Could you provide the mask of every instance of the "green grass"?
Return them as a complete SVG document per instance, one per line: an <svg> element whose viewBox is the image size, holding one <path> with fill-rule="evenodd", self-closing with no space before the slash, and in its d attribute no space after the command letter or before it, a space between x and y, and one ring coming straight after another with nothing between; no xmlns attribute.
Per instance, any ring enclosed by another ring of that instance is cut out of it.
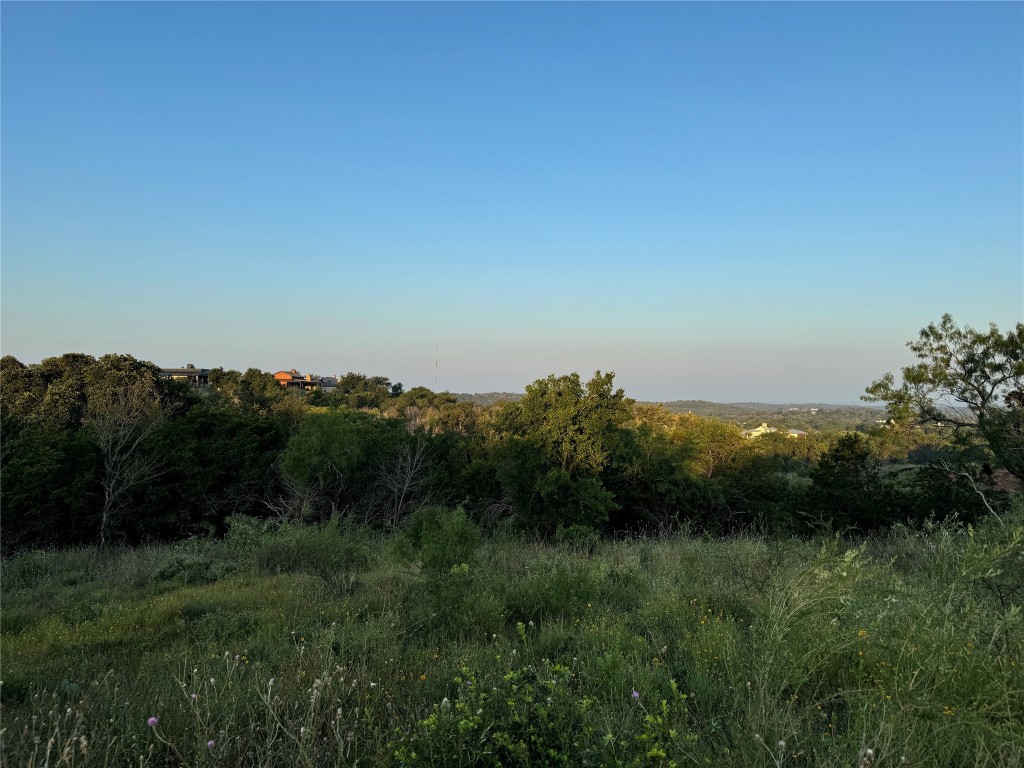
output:
<svg viewBox="0 0 1024 768"><path fill-rule="evenodd" d="M3 562L2 665L2 765L298 766L409 765L1024 766L1024 546L1020 524L969 531L947 527L919 533L900 530L864 541L673 538L552 544L501 536L480 541L456 514L436 523L476 546L474 551L433 534L412 540L340 526L264 532L239 524L227 539L131 550L30 552Z"/></svg>

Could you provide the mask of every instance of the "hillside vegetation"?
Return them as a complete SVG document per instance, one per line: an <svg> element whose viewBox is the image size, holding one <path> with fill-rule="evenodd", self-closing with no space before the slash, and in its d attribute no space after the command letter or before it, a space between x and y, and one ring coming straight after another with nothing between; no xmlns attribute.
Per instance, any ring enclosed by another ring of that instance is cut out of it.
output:
<svg viewBox="0 0 1024 768"><path fill-rule="evenodd" d="M167 380L155 366L126 355L66 355L27 365L9 356L0 361L2 560L0 763L5 766L784 766L1024 766L1024 499L1024 324L1007 335L957 328L948 315L909 345L922 362L870 384L866 398L886 404L887 423L864 428L744 437L735 423L631 401L608 373L554 375L534 382L518 400L486 406L352 372L333 391L288 392L266 372L213 370L204 389Z"/></svg>
<svg viewBox="0 0 1024 768"><path fill-rule="evenodd" d="M916 423L906 415L858 431L814 429L796 440L781 432L747 440L738 426L719 419L634 402L614 386L614 374L597 372L589 381L574 373L537 380L519 400L484 407L418 387L406 392L383 377L347 374L334 391L288 392L267 372L212 370L207 389L162 378L157 367L126 355L89 356L73 353L27 365L9 356L0 361L0 410L4 432L0 494L4 517L3 551L8 554L37 547L141 542L223 533L230 515L322 523L334 514L386 530L398 528L417 508L434 504L461 505L485 531L510 520L520 531L550 536L561 526L583 525L605 533L690 529L720 536L738 531L806 535L827 531L876 530L898 522L913 525L952 517L968 523L1005 509L1013 486L995 476L998 469L1021 476L1022 408L988 407L982 429L965 425L954 432Z"/></svg>
<svg viewBox="0 0 1024 768"><path fill-rule="evenodd" d="M604 542L581 528L563 532L553 544L502 533L483 538L461 511L434 507L416 514L403 532L386 536L361 527L284 525L269 531L238 517L224 540L196 539L174 545L25 553L3 562L3 765L171 765L618 766L1024 766L1024 569L1020 509L1005 522L970 530L952 524L916 533L902 528L865 539L774 540L751 535L715 540L683 535Z"/></svg>

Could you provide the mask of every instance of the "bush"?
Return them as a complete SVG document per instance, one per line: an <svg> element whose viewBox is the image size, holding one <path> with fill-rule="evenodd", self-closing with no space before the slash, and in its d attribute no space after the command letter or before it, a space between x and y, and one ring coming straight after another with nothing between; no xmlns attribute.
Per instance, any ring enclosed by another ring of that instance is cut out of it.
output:
<svg viewBox="0 0 1024 768"><path fill-rule="evenodd" d="M447 572L428 571L421 575L405 597L406 626L416 627L418 633L428 636L434 636L442 640L463 639L490 635L500 630L504 620L502 604L494 594L487 580L465 563L453 567Z"/></svg>
<svg viewBox="0 0 1024 768"><path fill-rule="evenodd" d="M564 559L541 560L529 574L506 584L503 596L507 614L510 620L523 622L551 618L566 618L583 613L587 604L595 600L598 590L598 578L594 568L589 563Z"/></svg>
<svg viewBox="0 0 1024 768"><path fill-rule="evenodd" d="M599 534L592 527L581 525L571 525L567 527L560 526L556 529L555 538L556 543L567 548L589 554L593 553L600 540Z"/></svg>
<svg viewBox="0 0 1024 768"><path fill-rule="evenodd" d="M409 521L407 533L414 546L419 548L424 568L437 572L443 572L462 564L472 564L476 549L480 541L480 534L478 528L468 517L463 508L450 509L443 507L426 507L419 510L412 515Z"/></svg>
<svg viewBox="0 0 1024 768"><path fill-rule="evenodd" d="M3 568L3 581L6 589L19 588L29 588L46 579L51 573L51 559L45 551L34 550L21 553L12 558L5 559L2 564Z"/></svg>
<svg viewBox="0 0 1024 768"><path fill-rule="evenodd" d="M369 535L366 531L349 525L343 525L336 516L323 526L309 526L287 525L264 538L256 557L259 567L268 573L310 572L330 583L345 579L351 574L368 566L371 559Z"/></svg>
<svg viewBox="0 0 1024 768"><path fill-rule="evenodd" d="M581 738L588 734L585 729L590 701L578 696L570 669L561 665L544 664L511 671L486 685L480 684L468 668L463 668L453 704L447 697L433 707L431 714L420 722L408 737L392 744L393 754L401 766L432 766L478 764L506 765L565 766L578 764Z"/></svg>
<svg viewBox="0 0 1024 768"><path fill-rule="evenodd" d="M154 576L156 581L170 581L178 579L187 584L202 584L215 582L234 569L233 565L222 560L216 562L207 554L188 552L176 552L169 561L160 568Z"/></svg>
<svg viewBox="0 0 1024 768"><path fill-rule="evenodd" d="M699 738L690 727L686 698L674 681L668 681L666 696L652 698L649 708L639 705L639 692L632 691L634 704L626 722L619 724L627 733L619 735L593 721L599 702L583 691L577 674L566 665L544 661L508 671L499 678L481 681L469 667L461 667L452 700L446 697L406 736L390 743L392 753L400 766L496 765L559 766L590 765L673 765L696 762L689 751ZM629 699L628 689L621 694Z"/></svg>
<svg viewBox="0 0 1024 768"><path fill-rule="evenodd" d="M252 552L259 548L261 540L268 528L268 522L246 515L235 514L226 519L227 530L225 541L231 549L241 554Z"/></svg>

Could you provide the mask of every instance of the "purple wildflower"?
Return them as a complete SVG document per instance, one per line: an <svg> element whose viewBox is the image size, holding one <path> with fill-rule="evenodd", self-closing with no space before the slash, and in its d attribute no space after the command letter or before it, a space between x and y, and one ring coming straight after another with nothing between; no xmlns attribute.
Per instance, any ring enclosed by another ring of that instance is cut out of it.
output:
<svg viewBox="0 0 1024 768"><path fill-rule="evenodd" d="M216 744L215 740L212 739L207 742L207 747L212 750L215 746Z"/></svg>
<svg viewBox="0 0 1024 768"><path fill-rule="evenodd" d="M152 716L147 719L147 725L151 727L155 727L159 721L158 717Z"/></svg>
<svg viewBox="0 0 1024 768"><path fill-rule="evenodd" d="M631 697L635 700L637 700L640 698L640 694L637 690L633 689L631 693Z"/></svg>

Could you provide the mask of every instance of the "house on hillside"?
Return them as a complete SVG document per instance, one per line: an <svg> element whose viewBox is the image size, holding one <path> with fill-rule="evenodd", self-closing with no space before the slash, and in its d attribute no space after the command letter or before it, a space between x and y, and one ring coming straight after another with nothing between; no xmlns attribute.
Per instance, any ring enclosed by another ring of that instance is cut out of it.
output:
<svg viewBox="0 0 1024 768"><path fill-rule="evenodd" d="M761 423L760 426L742 431L742 436L746 438L756 438L768 433L773 433L778 431L777 429L769 427L767 423Z"/></svg>
<svg viewBox="0 0 1024 768"><path fill-rule="evenodd" d="M744 438L757 438L765 434L779 432L780 429L769 427L767 423L762 423L757 427L741 431ZM788 429L785 434L788 438L799 439L804 439L809 434L805 431L797 429Z"/></svg>
<svg viewBox="0 0 1024 768"><path fill-rule="evenodd" d="M287 389L291 388L303 391L318 389L322 387L322 381L321 377L310 374L302 375L295 369L291 369L287 371L282 370L273 374L274 377L281 386Z"/></svg>
<svg viewBox="0 0 1024 768"><path fill-rule="evenodd" d="M205 387L209 385L208 377L211 369L197 368L193 363L187 363L183 368L160 369L160 376L164 378L186 382L195 386L201 387Z"/></svg>

